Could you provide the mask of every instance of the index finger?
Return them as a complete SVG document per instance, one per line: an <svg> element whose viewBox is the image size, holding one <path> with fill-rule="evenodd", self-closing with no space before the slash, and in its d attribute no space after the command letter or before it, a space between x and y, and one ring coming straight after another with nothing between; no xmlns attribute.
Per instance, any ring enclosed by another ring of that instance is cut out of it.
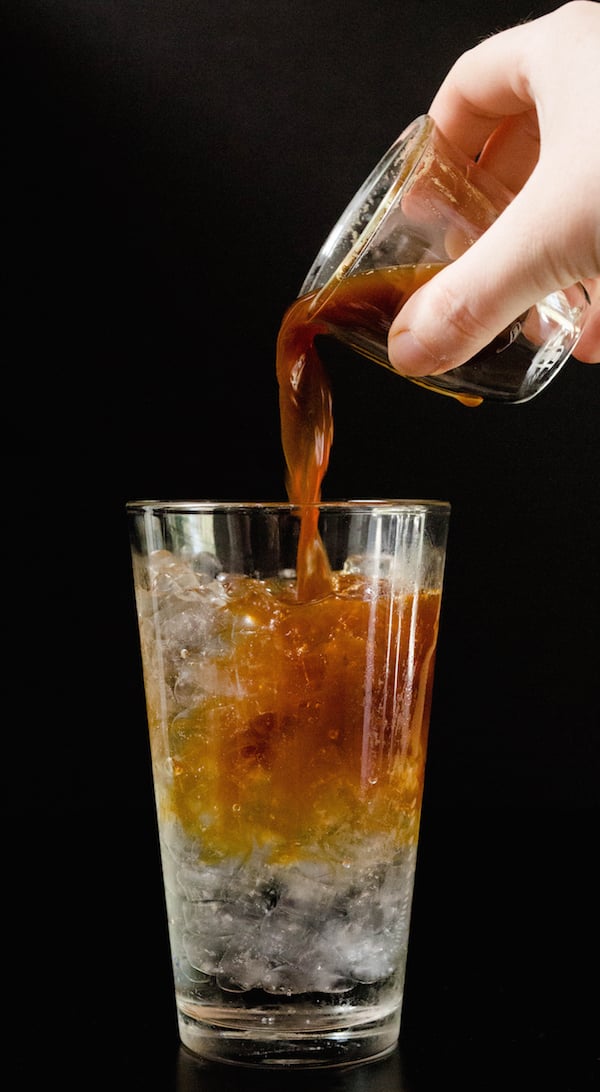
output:
<svg viewBox="0 0 600 1092"><path fill-rule="evenodd" d="M525 70L530 25L524 24L498 33L462 54L453 66L434 97L429 112L448 140L472 158L476 158L502 118L514 116L530 110L534 104Z"/></svg>

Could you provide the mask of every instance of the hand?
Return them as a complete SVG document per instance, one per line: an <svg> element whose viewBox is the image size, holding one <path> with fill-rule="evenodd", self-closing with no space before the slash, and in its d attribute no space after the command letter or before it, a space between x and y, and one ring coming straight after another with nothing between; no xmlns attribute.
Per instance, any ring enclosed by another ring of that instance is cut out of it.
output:
<svg viewBox="0 0 600 1092"><path fill-rule="evenodd" d="M388 347L390 361L399 372L413 376L444 372L467 361L523 312L550 293L581 280L593 302L574 355L583 362L600 363L600 59L600 4L594 0L575 0L540 18L494 35L460 57L438 90L429 112L448 139L500 179L516 196L509 206L470 249L421 288L405 304L390 327Z"/></svg>

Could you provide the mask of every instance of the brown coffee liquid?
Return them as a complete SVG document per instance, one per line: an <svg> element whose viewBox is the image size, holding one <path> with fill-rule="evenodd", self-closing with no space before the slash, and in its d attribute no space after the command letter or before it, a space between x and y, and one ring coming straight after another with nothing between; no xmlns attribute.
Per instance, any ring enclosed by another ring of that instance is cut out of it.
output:
<svg viewBox="0 0 600 1092"><path fill-rule="evenodd" d="M284 315L277 346L277 371L280 387L281 427L290 502L296 505L315 504L303 514L297 558L297 583L232 576L227 581L227 605L219 610L219 638L195 667L193 650L177 661L173 692L186 694L195 670L203 684L182 709L176 702L165 726L164 690L151 666L146 675L148 710L156 771L169 770L161 809L176 816L183 830L200 841L204 857L218 863L228 854L240 859L260 847L266 857L284 864L311 855L322 861L367 837L389 838L389 845L416 844L440 604L439 588L400 595L384 578L331 570L318 530L318 505L333 438L331 387L314 342L319 335L335 333L336 324L365 329L387 328L402 302L426 278L411 269L379 272L347 280L317 314L312 308L314 294L299 299ZM160 658L150 642L161 639L157 628L146 630L146 662L153 666Z"/></svg>
<svg viewBox="0 0 600 1092"><path fill-rule="evenodd" d="M289 500L297 505L315 503L320 500L322 482L327 469L333 437L332 399L329 381L315 345L315 339L321 335L335 335L337 327L385 337L391 322L410 295L441 268L438 264L377 269L340 280L334 291L321 306L315 308L316 292L299 297L286 311L279 332L276 356L282 443L286 465L286 484ZM316 508L303 517L298 555L298 597L302 602L326 593L329 581L329 566L317 532L318 512Z"/></svg>
<svg viewBox="0 0 600 1092"><path fill-rule="evenodd" d="M203 667L206 690L202 701L171 718L168 729L172 774L167 807L192 836L201 835L204 851L219 860L225 854L244 856L261 846L272 860L292 861L319 848L325 861L340 840L356 844L369 834L390 835L395 845L416 840L424 769L440 599L439 591L393 596L382 583L350 573L332 573L329 594L315 602L300 603L274 581L258 587L253 579L239 580L226 611L232 629ZM164 738L164 710L149 707L156 750ZM217 680L219 693L210 694L209 686Z"/></svg>

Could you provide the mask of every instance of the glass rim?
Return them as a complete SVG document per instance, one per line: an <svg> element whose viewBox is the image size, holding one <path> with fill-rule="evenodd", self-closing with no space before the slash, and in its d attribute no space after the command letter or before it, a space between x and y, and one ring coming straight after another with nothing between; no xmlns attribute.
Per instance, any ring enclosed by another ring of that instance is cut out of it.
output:
<svg viewBox="0 0 600 1092"><path fill-rule="evenodd" d="M390 512L412 510L450 511L451 505L449 501L430 499L357 499L317 501L298 504L287 501L237 500L134 500L126 502L126 510L132 514L143 511L183 513L260 511L264 512L296 514L302 511L317 509L324 512L340 512L373 511Z"/></svg>
<svg viewBox="0 0 600 1092"><path fill-rule="evenodd" d="M323 301L325 293L342 279L357 261L370 242L373 236L394 205L398 196L421 162L435 130L435 123L428 114L422 114L413 120L399 135L383 154L353 196L324 241L302 284L299 295L304 295L318 287L319 304ZM353 222L368 201L373 191L393 166L394 174L374 209L370 213L358 235L349 239L347 248L337 264L319 286L322 268L333 254L349 223Z"/></svg>

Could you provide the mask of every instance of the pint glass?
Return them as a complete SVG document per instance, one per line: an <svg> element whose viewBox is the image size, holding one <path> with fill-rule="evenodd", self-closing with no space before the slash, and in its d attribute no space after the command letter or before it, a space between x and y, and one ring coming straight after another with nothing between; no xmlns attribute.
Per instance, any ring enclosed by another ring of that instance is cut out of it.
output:
<svg viewBox="0 0 600 1092"><path fill-rule="evenodd" d="M296 562L303 509L287 503L135 502L128 505L134 578L180 1038L192 1052L213 1059L254 1066L331 1066L367 1061L392 1051L399 1031L449 513L446 502L385 500L311 505L329 568L327 590L314 598L298 597Z"/></svg>

